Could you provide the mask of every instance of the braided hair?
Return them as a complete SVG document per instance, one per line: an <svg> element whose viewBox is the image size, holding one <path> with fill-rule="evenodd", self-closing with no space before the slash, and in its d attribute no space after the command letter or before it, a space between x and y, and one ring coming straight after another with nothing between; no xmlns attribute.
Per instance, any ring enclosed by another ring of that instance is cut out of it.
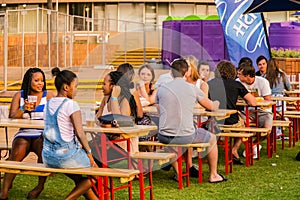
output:
<svg viewBox="0 0 300 200"><path fill-rule="evenodd" d="M29 68L24 75L21 87L21 91L22 89L24 93L24 99L27 99L28 96L32 90L31 85L32 79L32 75L35 73L40 72L42 74L44 82L45 82L46 79L45 76L44 72L39 68ZM46 89L46 83L45 83L42 89L42 91L45 91Z"/></svg>
<svg viewBox="0 0 300 200"><path fill-rule="evenodd" d="M121 88L120 98L118 99L119 103L125 98L128 100L130 107L131 111L131 115L136 119L137 119L137 106L133 96L130 91L133 87L133 85L128 78L118 71L114 71L109 73L111 80L110 80L112 85L120 86Z"/></svg>

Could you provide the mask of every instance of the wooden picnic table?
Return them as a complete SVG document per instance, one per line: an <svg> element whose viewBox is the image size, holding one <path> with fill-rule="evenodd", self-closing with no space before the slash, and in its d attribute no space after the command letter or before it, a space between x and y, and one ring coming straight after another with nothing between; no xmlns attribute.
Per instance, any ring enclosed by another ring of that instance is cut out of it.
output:
<svg viewBox="0 0 300 200"><path fill-rule="evenodd" d="M157 126L152 126L136 125L132 127L106 128L94 125L96 127L89 127L83 126L84 131L92 134L94 136L91 138L95 139L98 137L101 143L96 145L96 151L100 159L100 156L103 164L102 167L104 168L108 167L107 164L107 145L118 142L123 141L127 141L127 153L128 163L131 161L130 156L130 138L147 135L149 131L157 129ZM8 133L7 129L10 127L17 128L33 128L44 129L44 120L16 119L0 119L0 127L5 128L6 136L7 138ZM116 139L112 141L107 141L107 134L111 135L112 134L121 136L120 139ZM104 184L108 186L108 177L104 177ZM104 193L107 194L109 189L107 186ZM129 166L131 168L130 163Z"/></svg>
<svg viewBox="0 0 300 200"><path fill-rule="evenodd" d="M249 107L254 107L255 110L257 110L257 107L262 107L260 108L264 109L272 107L273 109L273 113L275 110L275 113L273 115L274 119L276 119L276 102L274 101L266 101L268 100L257 101L257 105L255 106L251 106L247 104L244 100L238 100L236 105L239 106L244 106L245 108L245 114L246 118L245 121L245 126L247 127L251 126L250 125Z"/></svg>
<svg viewBox="0 0 300 200"><path fill-rule="evenodd" d="M282 114L281 115L282 119L284 119L284 102L286 102L290 104L293 104L294 105L296 110L299 111L300 109L300 97L290 96L285 96L279 97L281 96L277 96L275 97L271 97L271 100L276 101L281 101L281 110Z"/></svg>

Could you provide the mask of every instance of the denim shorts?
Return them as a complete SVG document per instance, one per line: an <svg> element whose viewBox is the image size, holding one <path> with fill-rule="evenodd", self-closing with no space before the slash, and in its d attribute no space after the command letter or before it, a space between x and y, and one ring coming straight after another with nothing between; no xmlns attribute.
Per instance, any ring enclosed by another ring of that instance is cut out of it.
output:
<svg viewBox="0 0 300 200"><path fill-rule="evenodd" d="M50 144L46 142L44 142L43 150L42 152L43 162L47 167L58 168L83 168L90 167L90 161L84 149L81 148L78 144L70 142L71 143L67 143L62 146L58 146Z"/></svg>

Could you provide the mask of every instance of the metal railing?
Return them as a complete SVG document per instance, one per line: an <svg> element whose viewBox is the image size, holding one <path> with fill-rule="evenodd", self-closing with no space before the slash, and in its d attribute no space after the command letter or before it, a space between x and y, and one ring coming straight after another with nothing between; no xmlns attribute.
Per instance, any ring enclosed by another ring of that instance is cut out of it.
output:
<svg viewBox="0 0 300 200"><path fill-rule="evenodd" d="M34 9L8 10L4 13L0 13L0 55L0 68L3 68L3 74L0 73L0 78L4 83L3 91L7 88L7 80L21 80L26 69L30 67L41 67L50 69L56 66L64 68L81 67L86 67L98 65L108 65L116 51L123 52L124 56L124 62L126 62L126 55L128 51L138 49L144 49L144 60L146 60L145 50L148 48L154 48L161 49L161 28L155 27L153 30L153 25L148 27L143 23L109 19L95 19L79 16L69 15L52 10L38 8ZM8 73L8 68L18 68L19 72L17 78L15 73Z"/></svg>

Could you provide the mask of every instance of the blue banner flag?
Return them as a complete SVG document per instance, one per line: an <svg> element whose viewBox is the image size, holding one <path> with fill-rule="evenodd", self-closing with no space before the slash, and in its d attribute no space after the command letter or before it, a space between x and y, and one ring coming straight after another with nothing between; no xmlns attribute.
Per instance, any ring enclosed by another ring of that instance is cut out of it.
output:
<svg viewBox="0 0 300 200"><path fill-rule="evenodd" d="M265 28L263 23L262 14L255 13L247 14L243 14L251 4L253 0L216 0L215 2L222 26L229 55L230 60L237 68L239 60L243 57L248 57L252 59L255 68L257 69L255 62L257 57L261 55L265 56L268 60L270 58L270 54L267 36L265 32Z"/></svg>

